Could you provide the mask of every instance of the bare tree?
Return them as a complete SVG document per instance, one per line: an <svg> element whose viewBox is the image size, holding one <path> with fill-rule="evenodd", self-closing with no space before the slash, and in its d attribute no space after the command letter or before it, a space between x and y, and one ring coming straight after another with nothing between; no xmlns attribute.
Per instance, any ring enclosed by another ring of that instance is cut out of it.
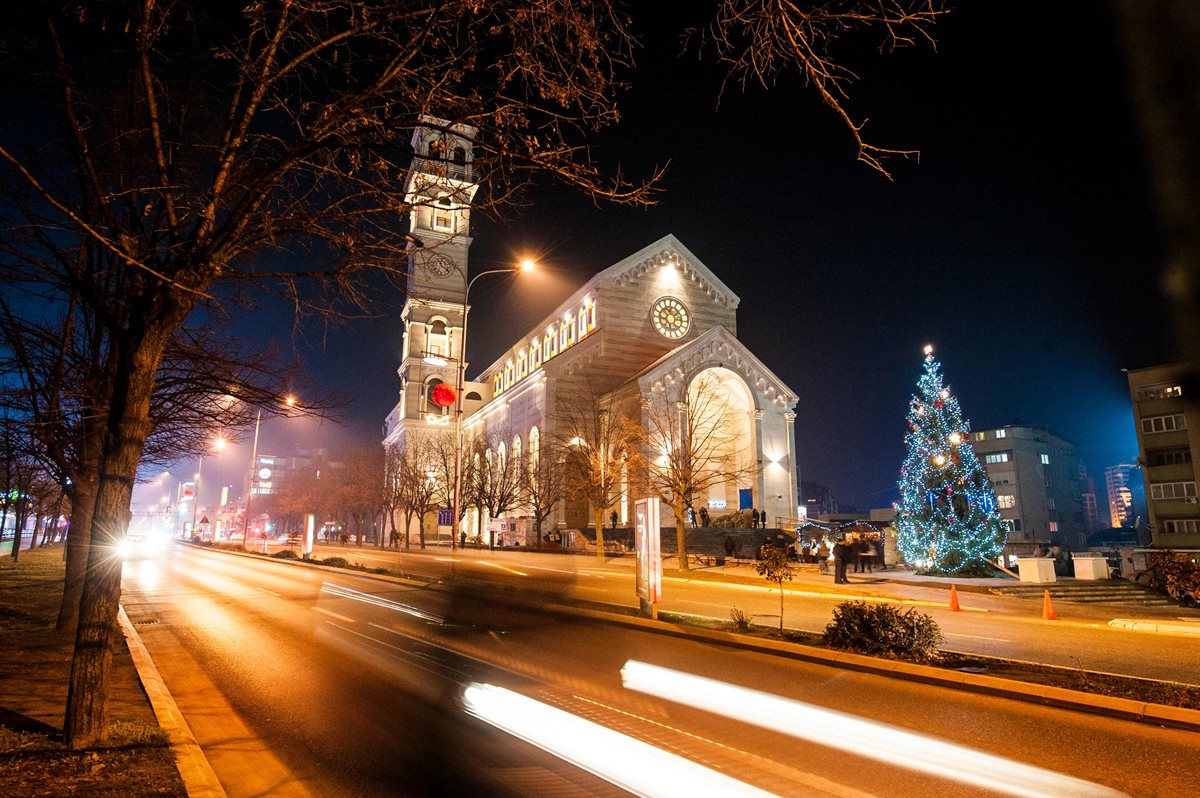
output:
<svg viewBox="0 0 1200 798"><path fill-rule="evenodd" d="M526 465L520 468L519 480L521 492L521 501L529 507L538 546L543 543L543 523L567 496L567 480L565 459L560 446L551 438L537 443L530 442Z"/></svg>
<svg viewBox="0 0 1200 798"><path fill-rule="evenodd" d="M850 35L876 30L882 38L878 50L886 51L923 42L933 47L932 27L947 12L941 0L838 0L817 4L756 0L720 0L713 20L705 29L692 32L691 40L699 50L712 49L727 68L728 79L744 87L752 82L768 89L786 74L794 72L815 89L823 104L831 110L856 144L857 159L891 179L884 162L890 157L916 155L918 151L880 147L867 143L861 134L866 121L856 121L846 106L850 84L857 79L856 73L832 52L837 42Z"/></svg>
<svg viewBox="0 0 1200 798"><path fill-rule="evenodd" d="M496 519L517 506L521 497L521 479L518 466L507 447L507 443L511 438L506 429L492 430L472 440L470 450L474 467L471 494L480 509L486 511L488 519ZM494 538L489 535L489 543L494 546Z"/></svg>
<svg viewBox="0 0 1200 798"><path fill-rule="evenodd" d="M650 203L656 184L611 177L589 157L588 136L619 119L615 100L633 48L626 12L607 0L586 3L552 0L317 0L305 3L246 0L238 11L191 0L30 5L0 21L8 86L30 119L54 120L43 125L7 126L0 133L0 181L14 201L0 206L0 243L5 277L46 307L86 306L105 330L104 380L99 386L92 532L82 591L64 734L69 746L88 746L107 737L107 692L120 592L120 562L106 553L128 526L131 488L154 424L151 409L164 352L189 315L232 312L254 286L289 298L298 312L344 318L359 315L379 279L402 274L404 248L397 218L413 208L407 180L412 154L405 144L414 128L436 116L481 130L472 145L474 178L488 187L473 200L485 212L510 205L533 175L547 174L604 202ZM830 18L825 30L857 24L850 14ZM745 15L737 14L723 17L735 34ZM54 257L56 249L83 253L76 260Z"/></svg>
<svg viewBox="0 0 1200 798"><path fill-rule="evenodd" d="M651 491L664 497L672 508L676 533L679 567L688 570L686 539L688 515L697 496L706 496L712 487L732 482L736 484L754 474L755 465L748 455L749 440L739 440L736 410L727 401L719 381L710 374L702 374L689 382L677 381L672 388L664 389L644 403L641 428L646 480Z"/></svg>
<svg viewBox="0 0 1200 798"><path fill-rule="evenodd" d="M585 381L579 388L569 392L559 389L556 427L557 443L564 455L566 487L569 496L589 502L594 517L597 557L602 560L605 552L603 529L605 515L619 500L623 486L631 475L640 472L640 430L610 395L600 395L593 384Z"/></svg>
<svg viewBox="0 0 1200 798"><path fill-rule="evenodd" d="M438 449L428 439L418 435L411 435L406 437L403 449L400 453L399 470L399 503L403 511L405 520L405 547L409 548L413 518L417 519L419 548L424 549L426 545L424 520L427 514L438 506L437 499L440 494L438 472Z"/></svg>

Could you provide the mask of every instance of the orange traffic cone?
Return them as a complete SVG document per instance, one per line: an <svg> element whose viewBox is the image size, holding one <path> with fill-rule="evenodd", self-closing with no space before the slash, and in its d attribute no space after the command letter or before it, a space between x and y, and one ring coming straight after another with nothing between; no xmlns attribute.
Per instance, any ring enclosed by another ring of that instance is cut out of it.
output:
<svg viewBox="0 0 1200 798"><path fill-rule="evenodd" d="M952 583L949 604L949 611L961 611L959 603L956 586Z"/></svg>
<svg viewBox="0 0 1200 798"><path fill-rule="evenodd" d="M1043 620L1057 620L1048 588L1044 592L1044 599L1042 615Z"/></svg>

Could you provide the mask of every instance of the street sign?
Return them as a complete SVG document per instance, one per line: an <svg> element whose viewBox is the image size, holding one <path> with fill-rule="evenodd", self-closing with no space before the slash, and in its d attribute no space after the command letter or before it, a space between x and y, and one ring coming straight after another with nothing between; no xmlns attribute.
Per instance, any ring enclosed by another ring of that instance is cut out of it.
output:
<svg viewBox="0 0 1200 798"><path fill-rule="evenodd" d="M201 519L199 523L202 524L208 524L211 522L210 521L206 515L201 518Z"/></svg>
<svg viewBox="0 0 1200 798"><path fill-rule="evenodd" d="M440 526L451 526L453 523L453 511L449 508L440 508L437 512L437 524Z"/></svg>

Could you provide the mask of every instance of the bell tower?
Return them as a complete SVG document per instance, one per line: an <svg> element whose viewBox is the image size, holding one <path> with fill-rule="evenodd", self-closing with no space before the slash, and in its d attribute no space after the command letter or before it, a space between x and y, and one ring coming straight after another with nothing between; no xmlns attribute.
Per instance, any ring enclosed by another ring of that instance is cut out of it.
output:
<svg viewBox="0 0 1200 798"><path fill-rule="evenodd" d="M461 349L469 247L472 241L470 234L470 208L479 185L474 181L472 149L477 130L473 127L423 115L411 138L413 160L405 186L409 220L407 299L402 314L405 332L399 374L401 381L400 400L388 418L384 432L385 446L401 443L407 429L440 429L452 423L452 409L440 407L432 401L431 392L439 381L454 385Z"/></svg>

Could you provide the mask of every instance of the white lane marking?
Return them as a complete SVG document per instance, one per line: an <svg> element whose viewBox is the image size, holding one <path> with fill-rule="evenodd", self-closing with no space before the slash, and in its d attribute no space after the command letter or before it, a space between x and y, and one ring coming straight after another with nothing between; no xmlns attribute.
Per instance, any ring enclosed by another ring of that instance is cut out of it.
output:
<svg viewBox="0 0 1200 798"><path fill-rule="evenodd" d="M277 598L281 597L281 593L261 587L256 587L256 589L262 592L270 595Z"/></svg>
<svg viewBox="0 0 1200 798"><path fill-rule="evenodd" d="M974 635L960 633L944 632L944 635L970 638L974 639L1008 643L1012 642L1011 640L998 638Z"/></svg>
<svg viewBox="0 0 1200 798"><path fill-rule="evenodd" d="M525 576L529 575L524 572L494 563L487 561L477 560L479 564L488 566L509 572L516 575Z"/></svg>
<svg viewBox="0 0 1200 798"><path fill-rule="evenodd" d="M356 622L355 619L336 613L320 607L313 607L312 610L319 613L350 623Z"/></svg>

